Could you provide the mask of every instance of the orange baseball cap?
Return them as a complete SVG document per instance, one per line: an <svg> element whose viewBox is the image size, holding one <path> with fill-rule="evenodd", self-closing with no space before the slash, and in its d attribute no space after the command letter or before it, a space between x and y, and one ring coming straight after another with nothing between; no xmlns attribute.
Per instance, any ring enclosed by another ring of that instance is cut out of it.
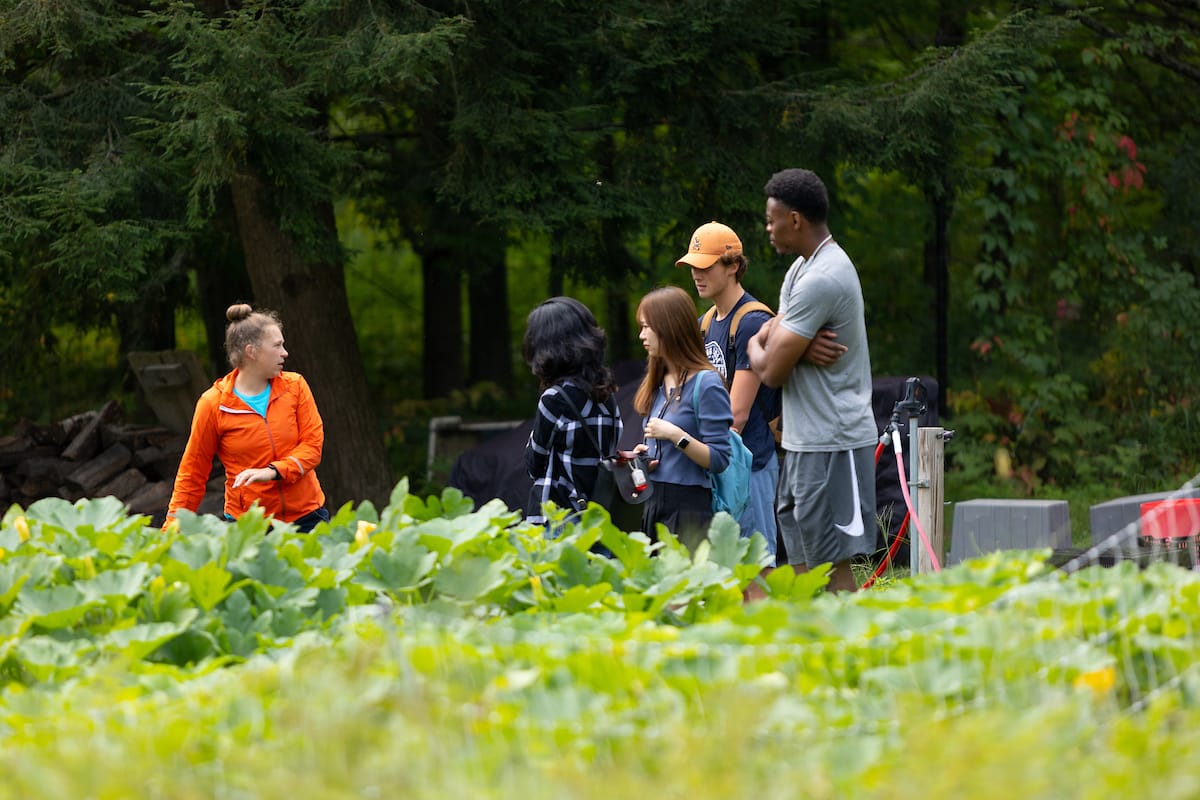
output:
<svg viewBox="0 0 1200 800"><path fill-rule="evenodd" d="M688 251L676 261L676 266L688 266L707 270L726 252L741 253L743 248L740 240L734 231L726 225L714 221L698 227L692 235Z"/></svg>

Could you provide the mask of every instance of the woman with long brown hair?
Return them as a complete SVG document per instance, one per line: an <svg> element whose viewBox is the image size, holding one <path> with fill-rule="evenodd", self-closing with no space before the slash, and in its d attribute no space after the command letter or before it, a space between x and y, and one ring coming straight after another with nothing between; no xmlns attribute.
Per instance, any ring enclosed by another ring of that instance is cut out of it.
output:
<svg viewBox="0 0 1200 800"><path fill-rule="evenodd" d="M686 292L674 286L655 289L642 298L637 310L639 337L648 354L647 371L634 399L635 410L644 417L645 443L636 446L651 458L654 492L643 510L643 528L653 539L657 523L662 523L692 550L706 535L713 514L710 473L723 472L730 458L729 430L734 422L728 393L722 378L714 369L705 352L694 303Z"/></svg>

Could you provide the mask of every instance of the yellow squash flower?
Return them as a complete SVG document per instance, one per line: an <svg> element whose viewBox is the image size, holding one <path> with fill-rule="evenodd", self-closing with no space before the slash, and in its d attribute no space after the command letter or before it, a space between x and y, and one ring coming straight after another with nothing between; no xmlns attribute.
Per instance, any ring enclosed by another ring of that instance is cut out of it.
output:
<svg viewBox="0 0 1200 800"><path fill-rule="evenodd" d="M365 520L359 520L357 524L357 528L355 536L355 540L358 545L365 545L369 540L370 535L378 526Z"/></svg>
<svg viewBox="0 0 1200 800"><path fill-rule="evenodd" d="M1116 681L1116 672L1113 666L1108 666L1080 674L1074 680L1073 685L1078 688L1087 687L1097 694L1106 694L1114 688Z"/></svg>

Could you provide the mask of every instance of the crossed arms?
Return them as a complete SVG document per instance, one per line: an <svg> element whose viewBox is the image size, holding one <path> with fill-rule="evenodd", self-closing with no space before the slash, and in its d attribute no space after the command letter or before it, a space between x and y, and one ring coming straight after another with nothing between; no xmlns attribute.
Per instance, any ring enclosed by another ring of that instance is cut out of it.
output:
<svg viewBox="0 0 1200 800"><path fill-rule="evenodd" d="M774 388L782 386L795 365L802 359L816 366L826 367L836 362L848 348L836 342L837 334L827 329L820 330L815 338L809 339L791 332L779 325L779 317L774 317L763 324L759 330L749 341L747 350L752 370L765 385Z"/></svg>

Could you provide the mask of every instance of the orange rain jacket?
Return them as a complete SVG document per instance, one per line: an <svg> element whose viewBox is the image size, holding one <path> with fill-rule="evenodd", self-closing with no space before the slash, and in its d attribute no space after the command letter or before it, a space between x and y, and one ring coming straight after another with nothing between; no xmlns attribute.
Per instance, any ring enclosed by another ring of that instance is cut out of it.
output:
<svg viewBox="0 0 1200 800"><path fill-rule="evenodd" d="M309 386L300 374L286 371L271 381L271 392L265 420L234 393L236 369L216 381L197 401L189 437L176 477L165 524L175 518L178 509L196 511L204 495L215 455L225 468L225 513L237 519L257 500L267 514L290 523L323 506L326 499L314 471L322 456L324 426ZM281 480L245 484L235 490L232 483L238 474L247 468L262 468L272 464L279 472Z"/></svg>

